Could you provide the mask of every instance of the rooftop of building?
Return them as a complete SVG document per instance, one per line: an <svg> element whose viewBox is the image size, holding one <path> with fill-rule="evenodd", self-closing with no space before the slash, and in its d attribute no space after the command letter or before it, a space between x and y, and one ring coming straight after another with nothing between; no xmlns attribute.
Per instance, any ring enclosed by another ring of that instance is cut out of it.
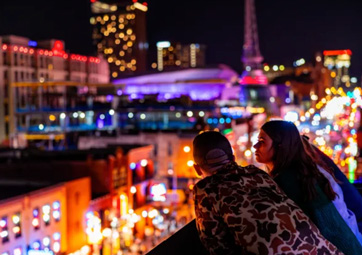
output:
<svg viewBox="0 0 362 255"><path fill-rule="evenodd" d="M148 10L147 6L147 2L139 2L136 0L130 1L132 0L124 0L120 1L114 0L91 0L91 7L92 13L97 14L104 14L118 12L123 12L137 9L142 11L145 12ZM130 7L127 6L131 6L135 7L131 9L126 9Z"/></svg>
<svg viewBox="0 0 362 255"><path fill-rule="evenodd" d="M20 53L29 54L34 54L35 52L40 55L43 55L51 57L53 56L62 57L65 59L76 60L85 62L87 61L96 63L100 62L99 56L97 57L89 57L77 54L71 54L66 50L64 41L57 39L52 39L37 41L32 40L29 38L23 36L13 35L0 35L0 50L6 51L11 48L15 52L19 51Z"/></svg>
<svg viewBox="0 0 362 255"><path fill-rule="evenodd" d="M220 66L217 68L197 68L166 72L155 73L143 75L127 78L115 80L112 82L116 85L124 84L126 85L131 84L129 85L155 84L165 84L186 83L208 81L215 81L217 80L227 82L232 82L236 81L239 76L237 72L227 66Z"/></svg>
<svg viewBox="0 0 362 255"><path fill-rule="evenodd" d="M128 153L131 149L139 148L148 145L144 144L115 144L107 146L106 148L94 148L85 150L81 150L69 149L57 151L51 151L41 150L33 148L22 149L0 148L0 163L12 163L21 162L19 163L28 162L36 162L40 163L46 161L54 160L59 161L82 161L87 160L90 156L94 159L106 159L109 155L114 153L118 148L122 149L124 155ZM2 168L3 164L0 164L0 169Z"/></svg>
<svg viewBox="0 0 362 255"><path fill-rule="evenodd" d="M0 148L0 200L11 198L61 183L85 177L91 177L92 181L92 189L95 185L102 186L98 179L99 177L91 171L91 167L87 161L90 157L95 160L107 159L109 155L113 155L120 147L126 155L132 149L139 148L145 146L140 144L115 144L105 148L101 148L85 150L46 151L34 149L18 149ZM92 197L98 197L107 193L107 189L101 187L97 190L92 190Z"/></svg>

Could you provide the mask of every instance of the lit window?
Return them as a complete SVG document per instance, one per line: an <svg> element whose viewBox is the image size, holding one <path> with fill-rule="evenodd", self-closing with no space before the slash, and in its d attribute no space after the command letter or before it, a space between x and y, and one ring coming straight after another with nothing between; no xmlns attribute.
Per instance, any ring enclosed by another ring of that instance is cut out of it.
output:
<svg viewBox="0 0 362 255"><path fill-rule="evenodd" d="M60 250L60 243L58 242L54 242L53 245L53 249L54 253L58 253Z"/></svg>
<svg viewBox="0 0 362 255"><path fill-rule="evenodd" d="M34 243L33 241L32 248L35 250L40 250L41 249L41 245L40 241L35 241Z"/></svg>
<svg viewBox="0 0 362 255"><path fill-rule="evenodd" d="M19 246L18 248L15 248L13 252L13 255L22 255L22 250Z"/></svg>
<svg viewBox="0 0 362 255"><path fill-rule="evenodd" d="M146 167L148 163L149 162L145 159L142 159L140 164L141 164L142 167Z"/></svg>
<svg viewBox="0 0 362 255"><path fill-rule="evenodd" d="M60 239L60 234L61 233L57 232L53 234L53 239L54 241L58 241L59 243Z"/></svg>
<svg viewBox="0 0 362 255"><path fill-rule="evenodd" d="M40 225L40 221L39 217L40 217L39 213L39 209L37 208L36 207L33 211L33 217L32 224L35 230L39 229Z"/></svg>
<svg viewBox="0 0 362 255"><path fill-rule="evenodd" d="M45 224L45 225L49 225L50 223L50 213L51 209L50 205L44 205L42 208L42 218Z"/></svg>
<svg viewBox="0 0 362 255"><path fill-rule="evenodd" d="M0 222L0 226L1 230L0 234L2 241L2 243L8 242L9 240L8 225L8 221L6 216L2 218Z"/></svg>
<svg viewBox="0 0 362 255"><path fill-rule="evenodd" d="M12 215L12 221L14 226L13 228L13 232L15 236L15 238L21 237L21 220L20 213L19 213Z"/></svg>
<svg viewBox="0 0 362 255"><path fill-rule="evenodd" d="M56 220L54 221L59 221L60 219L61 214L60 211L60 203L59 201L55 201L54 203L53 201L53 210L52 214L54 219Z"/></svg>
<svg viewBox="0 0 362 255"><path fill-rule="evenodd" d="M191 167L195 164L194 163L192 160L188 160L190 161L187 161L187 165L190 167Z"/></svg>
<svg viewBox="0 0 362 255"><path fill-rule="evenodd" d="M42 239L44 240L42 241L44 248L50 249L50 237L46 237Z"/></svg>

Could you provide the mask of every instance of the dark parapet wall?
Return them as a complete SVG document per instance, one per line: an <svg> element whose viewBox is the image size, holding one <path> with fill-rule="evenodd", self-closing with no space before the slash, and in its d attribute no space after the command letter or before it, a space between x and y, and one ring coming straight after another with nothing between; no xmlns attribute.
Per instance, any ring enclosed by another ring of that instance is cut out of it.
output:
<svg viewBox="0 0 362 255"><path fill-rule="evenodd" d="M198 232L197 232L195 220L194 219L177 232L150 251L146 255L180 255L207 255L208 253L202 244L199 238Z"/></svg>

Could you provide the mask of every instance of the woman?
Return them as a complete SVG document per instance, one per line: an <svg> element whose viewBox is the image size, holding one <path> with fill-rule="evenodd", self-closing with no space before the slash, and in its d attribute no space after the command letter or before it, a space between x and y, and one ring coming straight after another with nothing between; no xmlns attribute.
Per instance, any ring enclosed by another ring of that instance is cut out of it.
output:
<svg viewBox="0 0 362 255"><path fill-rule="evenodd" d="M343 192L344 201L348 209L353 212L356 217L357 222L358 226L359 232L362 233L362 196L358 191L349 181L346 176L333 161L331 158L330 158L320 150L314 146L312 146L313 151L314 149L313 155L317 156L323 162L324 162L327 168L331 169L334 176Z"/></svg>
<svg viewBox="0 0 362 255"><path fill-rule="evenodd" d="M328 160L327 162L320 156L322 152L316 147L309 143L309 138L306 136L301 136L304 148L306 152L312 159L317 165L319 171L327 178L336 194L336 198L332 201L336 208L339 213L355 235L361 245L362 245L362 236L359 231L357 222L355 214L350 210L348 209L344 198L344 194L342 188L337 182L337 181L343 185L347 185L345 183L341 182L336 178L334 174L333 167L328 165Z"/></svg>
<svg viewBox="0 0 362 255"><path fill-rule="evenodd" d="M321 174L316 165L310 157L305 151L297 128L293 123L284 121L271 121L264 124L261 129L258 142L253 146L256 150L255 155L258 162L265 164L269 173L281 188L311 219L319 229L324 237L332 243L339 249L346 254L362 254L362 247L352 232L338 212L331 201L336 198L336 194L333 190L328 180Z"/></svg>

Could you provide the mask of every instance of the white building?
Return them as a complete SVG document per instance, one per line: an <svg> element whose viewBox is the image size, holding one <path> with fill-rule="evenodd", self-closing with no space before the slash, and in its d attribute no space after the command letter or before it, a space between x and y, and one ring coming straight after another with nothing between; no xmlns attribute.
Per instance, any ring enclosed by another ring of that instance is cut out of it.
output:
<svg viewBox="0 0 362 255"><path fill-rule="evenodd" d="M109 83L109 68L107 62L101 58L97 57L77 55L66 52L64 41L52 39L51 40L39 42L32 41L28 38L11 35L8 36L0 36L0 102L5 102L0 104L0 142L4 142L8 137L11 127L10 118L10 88L12 83L26 82L63 81L71 81L89 83ZM25 96L31 91L35 88L28 87L24 87L20 94L23 106L33 99L29 96Z"/></svg>

